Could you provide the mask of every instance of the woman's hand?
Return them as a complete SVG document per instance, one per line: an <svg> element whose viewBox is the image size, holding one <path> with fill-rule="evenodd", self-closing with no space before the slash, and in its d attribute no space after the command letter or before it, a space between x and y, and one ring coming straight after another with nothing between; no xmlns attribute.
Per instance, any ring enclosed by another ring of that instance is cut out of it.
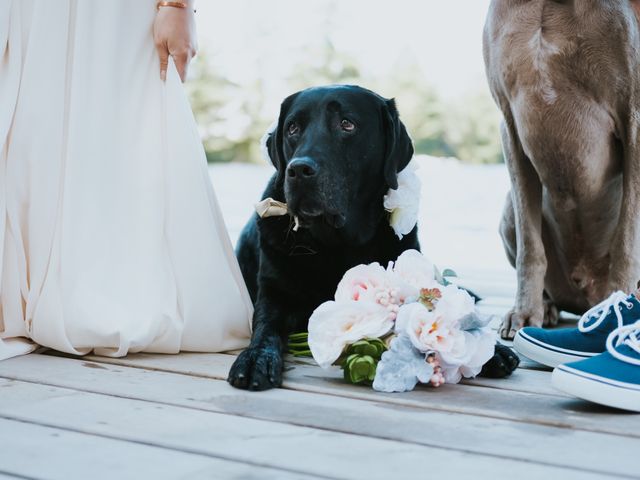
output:
<svg viewBox="0 0 640 480"><path fill-rule="evenodd" d="M189 64L192 58L196 55L197 44L195 20L191 1L186 2L189 8L162 7L158 10L154 24L154 40L160 59L160 74L162 81L166 80L166 76L168 65L168 56L172 56L181 80L185 81Z"/></svg>

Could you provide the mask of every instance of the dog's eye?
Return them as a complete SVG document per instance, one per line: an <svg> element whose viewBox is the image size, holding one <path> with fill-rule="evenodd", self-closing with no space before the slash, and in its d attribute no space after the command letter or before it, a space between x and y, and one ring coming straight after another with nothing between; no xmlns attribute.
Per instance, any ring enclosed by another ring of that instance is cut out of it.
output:
<svg viewBox="0 0 640 480"><path fill-rule="evenodd" d="M300 128L298 124L294 122L293 122L289 124L288 129L288 134L291 136L298 134L300 130Z"/></svg>
<svg viewBox="0 0 640 480"><path fill-rule="evenodd" d="M340 124L341 129L346 132L353 132L355 129L355 124L350 121L346 119L343 119Z"/></svg>

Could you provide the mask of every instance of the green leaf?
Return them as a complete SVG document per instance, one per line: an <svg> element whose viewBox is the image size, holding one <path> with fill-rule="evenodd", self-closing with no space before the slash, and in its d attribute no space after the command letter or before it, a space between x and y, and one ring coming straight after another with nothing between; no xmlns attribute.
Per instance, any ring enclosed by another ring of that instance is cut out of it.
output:
<svg viewBox="0 0 640 480"><path fill-rule="evenodd" d="M458 277L456 272L454 270L450 269L445 269L442 273L442 277L458 278L456 277Z"/></svg>

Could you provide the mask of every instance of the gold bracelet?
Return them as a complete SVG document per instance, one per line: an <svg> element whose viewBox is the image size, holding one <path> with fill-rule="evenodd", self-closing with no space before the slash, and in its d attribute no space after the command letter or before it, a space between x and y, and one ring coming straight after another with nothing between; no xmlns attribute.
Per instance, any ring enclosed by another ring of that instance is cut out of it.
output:
<svg viewBox="0 0 640 480"><path fill-rule="evenodd" d="M170 7L184 9L188 7L187 3L183 2L173 1L159 1L157 4L157 10L158 10L163 7ZM195 8L194 10L193 9L194 13L196 12Z"/></svg>

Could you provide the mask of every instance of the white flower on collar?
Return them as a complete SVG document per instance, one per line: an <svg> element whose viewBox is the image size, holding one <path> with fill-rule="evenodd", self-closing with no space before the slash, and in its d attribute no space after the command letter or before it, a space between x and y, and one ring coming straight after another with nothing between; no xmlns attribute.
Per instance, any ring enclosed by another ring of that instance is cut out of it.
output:
<svg viewBox="0 0 640 480"><path fill-rule="evenodd" d="M421 182L415 171L419 168L416 161L412 160L402 171L398 173L398 189L389 189L384 198L383 204L385 209L390 213L390 224L399 239L411 232L417 223L421 190Z"/></svg>

